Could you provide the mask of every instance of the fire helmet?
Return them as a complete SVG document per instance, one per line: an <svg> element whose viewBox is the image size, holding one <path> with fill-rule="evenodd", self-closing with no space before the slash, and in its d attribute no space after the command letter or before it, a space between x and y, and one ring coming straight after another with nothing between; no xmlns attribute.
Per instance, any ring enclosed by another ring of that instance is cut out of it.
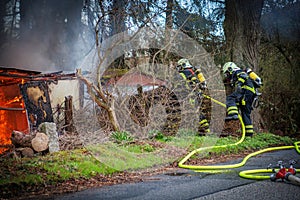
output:
<svg viewBox="0 0 300 200"><path fill-rule="evenodd" d="M238 67L237 66L234 62L228 62L224 64L222 70L222 71L224 75L228 73L231 74L236 71L241 69Z"/></svg>
<svg viewBox="0 0 300 200"><path fill-rule="evenodd" d="M182 58L184 59L180 59L177 63L179 68L180 67L184 69L187 68L191 68L192 66L189 61L188 59Z"/></svg>

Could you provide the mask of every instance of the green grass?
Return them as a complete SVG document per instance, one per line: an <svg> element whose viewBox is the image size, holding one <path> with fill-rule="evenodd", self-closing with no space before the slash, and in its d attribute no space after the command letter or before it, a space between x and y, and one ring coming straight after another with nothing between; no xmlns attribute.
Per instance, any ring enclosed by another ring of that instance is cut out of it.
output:
<svg viewBox="0 0 300 200"><path fill-rule="evenodd" d="M145 144L137 145L133 144L133 145L122 146L121 148L130 152L137 153L145 153L149 152L147 153L153 152L155 151L155 147L153 147L153 146L149 144Z"/></svg>
<svg viewBox="0 0 300 200"><path fill-rule="evenodd" d="M117 143L122 143L132 141L133 139L130 133L125 131L115 131L117 132L112 132L111 138Z"/></svg>
<svg viewBox="0 0 300 200"><path fill-rule="evenodd" d="M272 134L268 133L259 133L261 134L256 134L252 137L246 137L244 141L241 143L237 145L230 145L228 144L233 144L239 141L241 139L232 137L221 138L216 141L215 146L218 146L227 145L229 146L219 148L215 148L211 149L209 154L208 155L207 153L205 157L209 157L213 155L216 156L220 155L237 154L243 151L254 151L259 150L270 147L277 146L281 146L292 145L295 141L294 139L286 136L285 137Z"/></svg>
<svg viewBox="0 0 300 200"><path fill-rule="evenodd" d="M294 139L286 136L285 137L276 135L269 133L260 133L255 135L252 137L246 137L244 141L237 145L229 145L238 142L241 138L231 137L226 137L220 138L212 136L213 137L200 137L188 135L184 135L181 137L177 137L170 140L166 143L179 147L188 149L188 151L192 151L203 147L228 145L228 146L223 148L216 147L218 148L213 148L209 150L199 151L202 157L210 158L208 157L222 155L235 154L248 150L253 151L262 149L273 146L279 146L292 145L295 141ZM192 158L198 156L196 153Z"/></svg>
<svg viewBox="0 0 300 200"><path fill-rule="evenodd" d="M108 144L95 146L91 147L87 147L96 159L110 167L115 169L118 171L130 170L141 169L153 166L157 164L162 164L163 160L161 157L157 156L153 148L149 145L138 145L120 146L113 143Z"/></svg>
<svg viewBox="0 0 300 200"><path fill-rule="evenodd" d="M112 169L101 163L90 154L87 150L83 149L71 151L62 151L44 156L41 156L33 158L23 158L19 160L11 159L2 162L6 162L8 169L11 168L11 171L3 172L2 170L0 173L0 184L15 183L17 184L22 183L34 184L41 183L54 183L60 181L67 180L71 178L77 178L82 177L89 178L97 174L110 174L115 172L116 170Z"/></svg>
<svg viewBox="0 0 300 200"><path fill-rule="evenodd" d="M113 142L105 144L87 147L84 149L80 149L69 151L62 151L32 158L10 159L0 160L1 164L0 177L0 186L11 183L18 184L24 183L29 184L50 184L74 178L89 178L99 174L107 175L126 170L132 170L143 169L158 165L171 163L182 158L177 158L171 157L161 149L153 146L149 143L125 143ZM253 151L266 148L272 146L276 146L293 145L294 139L292 138L279 136L268 133L255 134L252 138L246 137L245 141L236 146L229 146L225 148L215 148L202 154L206 157L237 153L248 150ZM225 145L237 142L240 138L228 137L224 138L210 137L199 137L195 136L191 133L186 132L176 136L175 138L159 135L155 140L164 144L186 149L188 152L204 146ZM122 133L117 137L122 141L131 140L131 137L127 137L128 135Z"/></svg>

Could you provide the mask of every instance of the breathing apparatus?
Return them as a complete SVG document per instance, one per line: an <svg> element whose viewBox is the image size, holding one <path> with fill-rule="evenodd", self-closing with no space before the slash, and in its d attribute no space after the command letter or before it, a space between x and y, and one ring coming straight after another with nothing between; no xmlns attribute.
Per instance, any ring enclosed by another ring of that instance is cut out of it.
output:
<svg viewBox="0 0 300 200"><path fill-rule="evenodd" d="M262 82L261 78L254 72L253 72L251 68L246 68L246 71L249 76L253 81L255 85L255 87L259 88L263 85Z"/></svg>
<svg viewBox="0 0 300 200"><path fill-rule="evenodd" d="M253 82L253 84L255 88L256 95L253 101L252 107L257 108L259 105L259 96L261 96L261 94L258 90L258 88L260 88L263 84L261 78L254 72L253 72L251 68L246 68L246 70L245 70L248 75L252 80Z"/></svg>
<svg viewBox="0 0 300 200"><path fill-rule="evenodd" d="M206 87L206 80L203 74L200 69L192 66L188 59L183 58L181 59L177 62L178 66L177 64L177 70L180 71L186 69L191 69L193 75L194 72L195 73L199 82L202 84L202 87Z"/></svg>

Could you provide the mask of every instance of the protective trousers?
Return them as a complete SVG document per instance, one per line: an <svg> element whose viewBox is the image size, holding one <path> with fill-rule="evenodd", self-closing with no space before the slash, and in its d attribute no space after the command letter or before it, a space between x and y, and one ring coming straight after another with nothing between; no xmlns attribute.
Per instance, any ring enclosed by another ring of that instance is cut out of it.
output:
<svg viewBox="0 0 300 200"><path fill-rule="evenodd" d="M211 102L209 99L205 98L202 97L201 101L197 103L199 103L199 105L198 109L200 114L199 115L199 123L198 130L201 136L201 133L210 133L210 126L211 114L210 116L211 110ZM206 88L206 90L201 91L208 96L209 96L209 92Z"/></svg>
<svg viewBox="0 0 300 200"><path fill-rule="evenodd" d="M255 97L255 94L251 91L243 88L242 93L237 92L233 92L233 93L227 96L226 100L227 112L228 116L238 115L239 111L240 111L243 122L245 126L246 134L246 136L252 136L253 134L253 126L251 118L252 106L253 101Z"/></svg>
<svg viewBox="0 0 300 200"><path fill-rule="evenodd" d="M203 114L201 113L199 117L199 132L209 133L210 131L209 126L209 122Z"/></svg>

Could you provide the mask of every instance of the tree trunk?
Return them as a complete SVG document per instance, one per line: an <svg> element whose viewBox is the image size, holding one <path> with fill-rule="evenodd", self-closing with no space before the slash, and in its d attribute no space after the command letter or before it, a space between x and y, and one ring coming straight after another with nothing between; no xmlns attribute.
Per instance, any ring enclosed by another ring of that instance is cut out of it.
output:
<svg viewBox="0 0 300 200"><path fill-rule="evenodd" d="M25 134L19 131L13 131L11 137L12 144L13 144L17 151L21 151L23 156L29 156L30 154L31 156L31 151L27 149L32 149L36 152L41 152L47 150L49 146L49 138L46 134L39 132L38 132L35 134ZM24 151L26 155L23 154L23 149ZM26 152L29 152L28 155L27 154Z"/></svg>
<svg viewBox="0 0 300 200"><path fill-rule="evenodd" d="M229 58L230 61L234 61L238 63L242 61L243 56L242 55L242 46L240 45L242 42L242 32L243 32L241 27L239 18L238 17L238 13L237 9L236 2L235 0L228 0L226 1L225 2L225 13L224 28L224 32L226 40L226 44L227 54Z"/></svg>
<svg viewBox="0 0 300 200"><path fill-rule="evenodd" d="M173 0L167 0L166 14L166 18L165 27L171 29L172 29L173 25L173 19L172 15L173 9L173 4L174 4Z"/></svg>
<svg viewBox="0 0 300 200"><path fill-rule="evenodd" d="M24 147L26 148L21 148L16 151L20 151L22 157L33 157L34 156L34 152L33 149L32 149L28 147Z"/></svg>
<svg viewBox="0 0 300 200"><path fill-rule="evenodd" d="M25 134L19 131L13 131L11 135L11 139L12 143L16 148L21 147L31 147L32 145L31 146L31 141L35 136L36 135L26 134Z"/></svg>
<svg viewBox="0 0 300 200"><path fill-rule="evenodd" d="M6 37L5 28L4 29L5 25L5 20L4 20L6 13L6 4L7 2L2 0L1 2L0 0L0 46L1 48L3 44L4 45Z"/></svg>
<svg viewBox="0 0 300 200"><path fill-rule="evenodd" d="M98 88L93 85L90 81L83 77L80 70L77 70L76 76L87 86L87 91L95 103L97 103L97 105L106 111L107 111L109 119L113 129L113 131L118 131L120 130L120 126L117 119L115 112L114 104L114 100L112 96L109 97L103 94L105 93L102 90L100 83Z"/></svg>
<svg viewBox="0 0 300 200"><path fill-rule="evenodd" d="M125 9L128 2L124 0L113 0L112 3L112 9L111 11L112 15L110 16L111 26L111 35L114 35L122 32L125 31L125 20L127 16L126 9Z"/></svg>
<svg viewBox="0 0 300 200"><path fill-rule="evenodd" d="M33 138L31 142L32 146L33 149L37 152L41 152L47 150L49 146L49 138L46 134L39 132L38 132L34 138Z"/></svg>
<svg viewBox="0 0 300 200"><path fill-rule="evenodd" d="M260 42L260 27L259 27L262 9L264 0L225 0L225 14L224 29L226 40L227 49L228 61L232 61L236 63L239 67L244 68L247 66L251 67L253 71L258 71L258 65L259 61L258 50ZM258 109L255 109L252 114L253 122L254 127L258 130L262 129L261 128L261 118ZM226 93L231 90L226 86Z"/></svg>
<svg viewBox="0 0 300 200"><path fill-rule="evenodd" d="M227 49L227 53L229 57L230 61L236 62L239 66L244 67L245 64L250 65L254 71L258 68L258 63L259 59L258 54L258 47L260 43L260 26L259 26L263 4L265 0L226 0L225 3L226 10L225 13L224 30L226 39Z"/></svg>
<svg viewBox="0 0 300 200"><path fill-rule="evenodd" d="M173 27L173 14L174 0L167 0L167 4L165 13L166 13L165 30L165 50L167 51L161 51L159 56L163 59L163 61L167 62L166 59L168 58L168 54L170 46L170 42L171 38L170 31Z"/></svg>

